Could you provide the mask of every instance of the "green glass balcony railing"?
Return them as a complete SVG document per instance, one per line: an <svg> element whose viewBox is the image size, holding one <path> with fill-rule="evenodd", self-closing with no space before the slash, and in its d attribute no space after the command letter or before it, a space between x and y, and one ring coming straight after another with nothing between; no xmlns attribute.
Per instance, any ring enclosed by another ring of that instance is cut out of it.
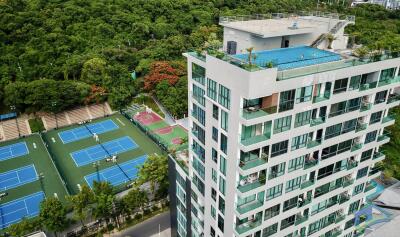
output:
<svg viewBox="0 0 400 237"><path fill-rule="evenodd" d="M246 213L262 206L263 206L263 202L259 201L260 200L256 200L239 206L237 206L237 212L241 214L245 214Z"/></svg>
<svg viewBox="0 0 400 237"><path fill-rule="evenodd" d="M346 216L342 214L338 214L335 219L335 223L338 223L342 221L346 218Z"/></svg>
<svg viewBox="0 0 400 237"><path fill-rule="evenodd" d="M398 82L400 82L400 76L396 77L384 80L378 82L378 87L384 86L387 85Z"/></svg>
<svg viewBox="0 0 400 237"><path fill-rule="evenodd" d="M343 231L341 230L336 230L332 231L332 232L330 236L331 237L336 237L341 236L341 235Z"/></svg>
<svg viewBox="0 0 400 237"><path fill-rule="evenodd" d="M378 142L383 141L391 138L386 134L382 134L383 135L379 135L377 138L377 139Z"/></svg>
<svg viewBox="0 0 400 237"><path fill-rule="evenodd" d="M375 188L375 186L371 184L370 184L366 185L366 186L364 190L364 192L367 192Z"/></svg>
<svg viewBox="0 0 400 237"><path fill-rule="evenodd" d="M358 132L366 129L367 128L367 124L365 123L357 123L356 130L356 132Z"/></svg>
<svg viewBox="0 0 400 237"><path fill-rule="evenodd" d="M300 187L302 189L304 189L313 185L314 184L314 180L308 180L304 182L303 182Z"/></svg>
<svg viewBox="0 0 400 237"><path fill-rule="evenodd" d="M309 204L310 202L311 204L312 198L311 197L307 199L302 202L299 202L297 206L299 207L303 207Z"/></svg>
<svg viewBox="0 0 400 237"><path fill-rule="evenodd" d="M362 143L356 143L352 145L351 150L351 151L355 151L361 149L363 145Z"/></svg>
<svg viewBox="0 0 400 237"><path fill-rule="evenodd" d="M238 225L235 229L238 234L242 234L251 230L259 226L262 222L261 218L260 218Z"/></svg>
<svg viewBox="0 0 400 237"><path fill-rule="evenodd" d="M310 126L315 126L325 123L325 119L326 121L325 117L317 117L319 118L312 119L310 122Z"/></svg>
<svg viewBox="0 0 400 237"><path fill-rule="evenodd" d="M303 169L305 170L312 167L316 166L319 162L319 161L315 159L313 160L309 160L305 161Z"/></svg>
<svg viewBox="0 0 400 237"><path fill-rule="evenodd" d="M360 108L360 112L363 112L371 109L372 105L373 104L369 102L365 102L363 103L362 103Z"/></svg>
<svg viewBox="0 0 400 237"><path fill-rule="evenodd" d="M362 91L368 90L371 89L376 88L376 87L378 83L377 81L369 83L361 84L359 90Z"/></svg>
<svg viewBox="0 0 400 237"><path fill-rule="evenodd" d="M341 194L339 200L339 204L342 204L350 200L350 196L348 195Z"/></svg>
<svg viewBox="0 0 400 237"><path fill-rule="evenodd" d="M349 161L347 165L347 170L350 170L356 167L357 167L358 163L358 161Z"/></svg>
<svg viewBox="0 0 400 237"><path fill-rule="evenodd" d="M249 161L240 161L239 166L242 170L246 170L262 165L267 163L267 160L263 158L257 158Z"/></svg>
<svg viewBox="0 0 400 237"><path fill-rule="evenodd" d="M318 140L312 140L308 142L307 143L307 148L312 148L317 146L321 144L322 143L322 139Z"/></svg>
<svg viewBox="0 0 400 237"><path fill-rule="evenodd" d="M272 107L256 109L254 108L247 108L243 109L242 117L247 120L261 117L273 114L277 112L277 106L272 106Z"/></svg>
<svg viewBox="0 0 400 237"><path fill-rule="evenodd" d="M355 178L350 178L352 179L345 179L343 182L342 187L347 187L353 184L355 180L353 179Z"/></svg>
<svg viewBox="0 0 400 237"><path fill-rule="evenodd" d="M242 193L244 193L260 187L264 185L265 185L265 178L257 180L256 181L239 186L236 188Z"/></svg>
<svg viewBox="0 0 400 237"><path fill-rule="evenodd" d="M322 94L318 96L313 97L313 103L316 103L321 102L327 100L331 99L330 98L330 93L324 93L326 94Z"/></svg>
<svg viewBox="0 0 400 237"><path fill-rule="evenodd" d="M245 146L247 146L255 144L260 142L265 141L271 138L271 133L267 133L263 134L255 136L241 140L241 143Z"/></svg>
<svg viewBox="0 0 400 237"><path fill-rule="evenodd" d="M394 94L390 94L387 101L387 104L393 103L400 100L400 95Z"/></svg>
<svg viewBox="0 0 400 237"><path fill-rule="evenodd" d="M369 175L369 176L373 175L381 171L383 169L380 167L374 167L370 170Z"/></svg>
<svg viewBox="0 0 400 237"><path fill-rule="evenodd" d="M389 115L385 117L383 117L382 122L383 123L385 123L395 120L395 116L393 115Z"/></svg>
<svg viewBox="0 0 400 237"><path fill-rule="evenodd" d="M309 216L307 215L303 216L305 215L296 215L295 225L299 225L299 224L303 223L308 220Z"/></svg>
<svg viewBox="0 0 400 237"><path fill-rule="evenodd" d="M375 152L372 159L375 160L373 159L377 159L384 156L385 155L381 152Z"/></svg>

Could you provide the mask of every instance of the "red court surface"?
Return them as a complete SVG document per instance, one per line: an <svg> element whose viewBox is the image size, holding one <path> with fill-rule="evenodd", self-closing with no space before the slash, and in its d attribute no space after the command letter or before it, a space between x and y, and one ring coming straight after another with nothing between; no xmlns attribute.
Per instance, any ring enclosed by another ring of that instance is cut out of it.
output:
<svg viewBox="0 0 400 237"><path fill-rule="evenodd" d="M153 123L158 122L162 120L163 119L156 114L152 112L148 113L145 111L141 111L143 112L138 112L138 114L137 114L133 117L141 123L141 124L145 125L149 125Z"/></svg>
<svg viewBox="0 0 400 237"><path fill-rule="evenodd" d="M168 127L161 128L155 131L154 132L158 134L162 134L160 135L171 133L173 131L173 127L170 126Z"/></svg>
<svg viewBox="0 0 400 237"><path fill-rule="evenodd" d="M182 143L182 138L176 137L177 138L173 138L172 141L173 144L178 145Z"/></svg>

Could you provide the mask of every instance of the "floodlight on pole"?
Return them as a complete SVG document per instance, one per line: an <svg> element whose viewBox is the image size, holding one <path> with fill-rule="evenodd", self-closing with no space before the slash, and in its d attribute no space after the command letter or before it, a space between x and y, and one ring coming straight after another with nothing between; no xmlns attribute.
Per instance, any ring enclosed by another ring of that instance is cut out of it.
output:
<svg viewBox="0 0 400 237"><path fill-rule="evenodd" d="M18 130L18 136L21 137L19 126L17 118L18 116L17 112L16 107L15 105L11 105L10 108L12 111L16 113L16 118L15 118L17 130Z"/></svg>
<svg viewBox="0 0 400 237"><path fill-rule="evenodd" d="M55 111L56 105L57 107L57 103L58 102L54 101L50 104L52 104L54 117L55 117L56 124L56 128L58 128L58 121Z"/></svg>

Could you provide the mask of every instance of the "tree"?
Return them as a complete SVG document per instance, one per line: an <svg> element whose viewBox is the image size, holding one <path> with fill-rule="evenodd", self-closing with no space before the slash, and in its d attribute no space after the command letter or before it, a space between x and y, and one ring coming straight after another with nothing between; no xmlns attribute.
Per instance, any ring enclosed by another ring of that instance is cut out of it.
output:
<svg viewBox="0 0 400 237"><path fill-rule="evenodd" d="M162 81L168 81L169 85L174 85L179 79L178 71L170 65L170 63L163 61L156 61L158 62L153 62L150 67L150 71L149 74L144 77L144 89L148 91L152 91L157 85L159 83Z"/></svg>
<svg viewBox="0 0 400 237"><path fill-rule="evenodd" d="M68 196L67 198L71 205L73 209L74 218L80 221L83 227L85 227L84 221L87 217L89 213L90 209L90 205L94 200L94 194L90 188L86 185L83 185L82 188L78 194L72 196Z"/></svg>
<svg viewBox="0 0 400 237"><path fill-rule="evenodd" d="M39 216L40 220L44 227L50 231L53 231L55 236L57 237L57 232L63 231L67 226L68 222L67 216L67 212L65 207L60 200L54 197L50 197L46 199L40 204L40 212Z"/></svg>
<svg viewBox="0 0 400 237"><path fill-rule="evenodd" d="M123 201L125 205L129 210L130 213L133 213L138 207L142 212L144 207L148 202L148 196L147 192L143 190L143 191L137 188L133 188L135 189L130 190L128 194L124 197Z"/></svg>
<svg viewBox="0 0 400 237"><path fill-rule="evenodd" d="M103 59L95 57L86 61L83 65L82 71L81 74L81 80L87 83L92 84L99 85L103 85L105 80L107 80L109 76L107 75L106 70L106 61Z"/></svg>
<svg viewBox="0 0 400 237"><path fill-rule="evenodd" d="M158 190L158 197L165 195L168 188L168 159L165 155L151 154L140 169L138 173L138 177L136 180L136 185L140 186L146 183L150 184L151 191L155 196L156 192L156 186L158 185L159 189Z"/></svg>
<svg viewBox="0 0 400 237"><path fill-rule="evenodd" d="M37 218L26 219L25 218L21 221L12 225L7 228L7 232L12 236L25 236L41 229L41 225L40 220L41 219Z"/></svg>

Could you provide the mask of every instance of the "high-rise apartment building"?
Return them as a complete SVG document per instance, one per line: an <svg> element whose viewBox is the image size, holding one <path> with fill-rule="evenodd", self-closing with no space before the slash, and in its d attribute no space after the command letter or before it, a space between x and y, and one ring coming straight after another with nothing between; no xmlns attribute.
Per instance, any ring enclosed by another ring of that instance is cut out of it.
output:
<svg viewBox="0 0 400 237"><path fill-rule="evenodd" d="M188 76L190 121L189 148L188 154L171 157L171 173L175 171L178 177L172 178L171 195L174 223L174 236L241 237L360 236L354 225L355 212L362 207L367 195L374 191L374 179L380 175L379 162L385 158L380 147L390 140L384 129L395 122L388 110L399 105L400 81L400 59L396 53L374 51L367 57L362 54L356 57L343 28L355 22L354 16L340 17L335 14L302 13L297 15L275 14L220 18L220 24L224 29L223 50L210 50L205 54L201 52L186 53L188 65Z"/></svg>

